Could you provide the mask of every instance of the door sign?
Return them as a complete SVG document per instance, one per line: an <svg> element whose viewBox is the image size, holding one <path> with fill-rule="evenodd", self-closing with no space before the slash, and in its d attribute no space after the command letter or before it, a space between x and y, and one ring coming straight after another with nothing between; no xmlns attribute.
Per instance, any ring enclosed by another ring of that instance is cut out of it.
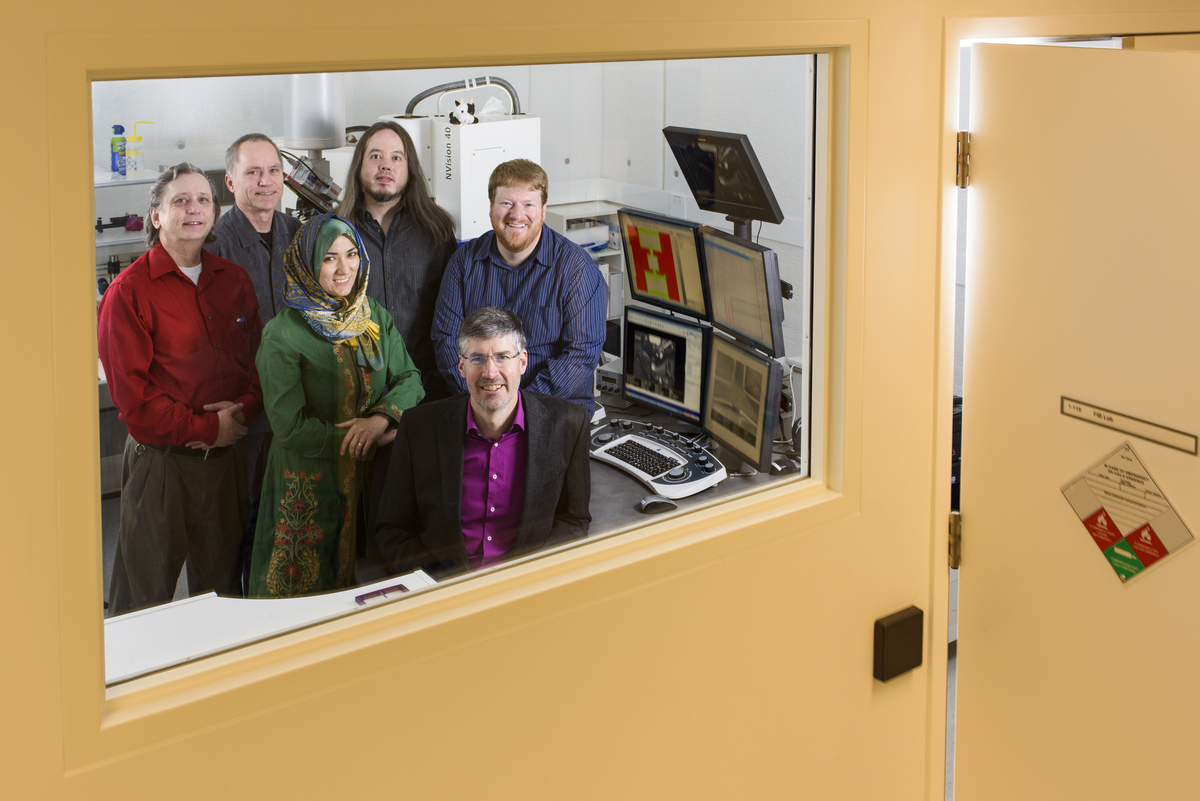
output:
<svg viewBox="0 0 1200 801"><path fill-rule="evenodd" d="M1088 532L1122 582L1126 582L1168 555L1176 552L1192 542L1193 536L1150 475L1128 441L1063 486L1062 491Z"/></svg>
<svg viewBox="0 0 1200 801"><path fill-rule="evenodd" d="M1167 446L1194 455L1200 455L1200 439L1195 435L1169 428L1063 396L1061 400L1060 410L1062 414Z"/></svg>

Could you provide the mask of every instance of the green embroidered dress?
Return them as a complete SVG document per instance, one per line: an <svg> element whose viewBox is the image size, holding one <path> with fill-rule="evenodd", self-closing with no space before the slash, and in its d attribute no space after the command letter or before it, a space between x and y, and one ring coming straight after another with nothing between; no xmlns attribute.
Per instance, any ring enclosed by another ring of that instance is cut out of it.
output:
<svg viewBox="0 0 1200 801"><path fill-rule="evenodd" d="M256 363L263 391L265 410L274 433L266 468L252 555L249 597L268 598L291 597L353 586L358 505L376 448L372 448L364 461L339 453L345 429L334 428L336 423L381 412L396 423L404 411L420 401L424 393L418 370L411 359L388 311L370 298L370 319L379 325L384 368L376 371L358 364L350 343L332 343L317 334L296 309L287 308L265 326Z"/></svg>

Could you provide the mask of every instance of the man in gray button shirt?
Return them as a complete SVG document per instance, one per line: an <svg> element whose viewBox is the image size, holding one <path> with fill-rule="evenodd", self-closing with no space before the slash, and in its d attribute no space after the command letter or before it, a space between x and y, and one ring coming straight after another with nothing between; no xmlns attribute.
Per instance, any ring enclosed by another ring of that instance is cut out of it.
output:
<svg viewBox="0 0 1200 801"><path fill-rule="evenodd" d="M257 132L238 138L226 151L226 185L235 196L235 204L218 219L214 230L218 241L206 246L208 250L242 267L251 277L259 303L259 315L264 325L285 307L282 301L284 288L283 256L292 238L301 226L300 221L276 209L283 192L284 174L280 153L270 138Z"/></svg>
<svg viewBox="0 0 1200 801"><path fill-rule="evenodd" d="M242 267L251 278L259 306L258 314L264 325L285 308L283 302L284 283L283 258L292 238L301 226L302 222L276 209L282 195L284 176L281 154L270 138L260 133L250 133L239 138L226 150L226 185L234 194L235 204L218 219L214 228L218 241L205 246L213 253ZM262 483L262 475L271 441L271 431L267 415L261 414L252 422L243 440L250 483L250 518L248 522L248 540L243 543L243 579L249 564L248 546L252 544Z"/></svg>
<svg viewBox="0 0 1200 801"><path fill-rule="evenodd" d="M412 140L404 129L392 120L374 124L363 133L355 149L338 214L352 222L361 235L371 267L367 293L381 303L392 316L413 361L421 372L426 402L448 396L448 389L437 367L431 336L432 320L443 273L456 248L453 218L432 200Z"/></svg>

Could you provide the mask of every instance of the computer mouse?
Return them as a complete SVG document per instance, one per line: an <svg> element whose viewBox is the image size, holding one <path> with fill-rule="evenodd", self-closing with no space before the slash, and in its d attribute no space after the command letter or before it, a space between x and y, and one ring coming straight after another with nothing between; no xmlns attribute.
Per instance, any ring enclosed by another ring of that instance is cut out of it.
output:
<svg viewBox="0 0 1200 801"><path fill-rule="evenodd" d="M780 455L776 455L771 463L770 472L771 475L785 475L797 472L800 468L798 462L788 457Z"/></svg>
<svg viewBox="0 0 1200 801"><path fill-rule="evenodd" d="M677 508L676 502L661 495L653 494L643 498L638 502L637 507L641 512L649 514L665 512Z"/></svg>

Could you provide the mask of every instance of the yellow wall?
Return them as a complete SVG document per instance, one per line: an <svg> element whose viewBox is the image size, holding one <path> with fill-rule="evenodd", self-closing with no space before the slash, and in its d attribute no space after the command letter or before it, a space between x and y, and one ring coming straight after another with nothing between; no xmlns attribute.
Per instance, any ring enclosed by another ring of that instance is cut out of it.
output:
<svg viewBox="0 0 1200 801"><path fill-rule="evenodd" d="M685 0L597 4L333 4L295 0L286 9L226 0L195 4L102 5L61 0L6 8L3 97L8 141L2 215L10 285L5 330L0 546L7 569L0 585L0 710L0 795L6 798L345 797L396 792L435 798L940 798L945 630L944 512L948 507L951 268L947 273L941 221L948 159L943 88L957 78L944 70L946 17L1025 13L1030 4L946 2L737 3ZM832 417L843 458L830 466L832 489L792 484L746 500L318 629L265 643L106 693L102 685L93 297L83 276L91 254L90 99L86 78L379 68L800 50L822 45L849 47L847 215L834 296L845 331L833 333L846 365ZM1177 17L1077 16L1178 6L1164 1L1057 2L1035 4L1064 18L949 26L981 35L1186 29ZM927 610L926 666L883 687L871 679L871 622L911 603ZM303 53L283 43L284 34L315 43Z"/></svg>

